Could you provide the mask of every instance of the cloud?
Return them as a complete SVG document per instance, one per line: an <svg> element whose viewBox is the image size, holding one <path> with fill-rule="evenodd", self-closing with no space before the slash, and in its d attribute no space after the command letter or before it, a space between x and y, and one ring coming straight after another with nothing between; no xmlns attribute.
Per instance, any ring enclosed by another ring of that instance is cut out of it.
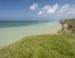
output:
<svg viewBox="0 0 75 58"><path fill-rule="evenodd" d="M66 18L75 18L75 5L73 8L72 5L68 4L64 4L66 5L61 6L57 13L54 14L58 14L57 15L60 19L63 18L63 19Z"/></svg>
<svg viewBox="0 0 75 58"><path fill-rule="evenodd" d="M47 14L56 14L56 13L60 14L70 11L70 5L68 4L62 5L64 6L58 6L60 5L56 4L52 6L51 5L47 5L43 7L42 11L44 11L46 15Z"/></svg>
<svg viewBox="0 0 75 58"><path fill-rule="evenodd" d="M41 7L40 7L35 3L29 8L32 10L37 10L37 12L36 13L40 16L48 15L45 17L49 16L47 17L54 18L62 18L75 17L75 6L71 7L73 6L69 4L61 5L61 6L57 4L51 5L45 5Z"/></svg>
<svg viewBox="0 0 75 58"><path fill-rule="evenodd" d="M66 4L61 7L60 8L58 12L58 14L62 14L66 13L67 14L70 10L70 5L68 4Z"/></svg>
<svg viewBox="0 0 75 58"><path fill-rule="evenodd" d="M38 15L40 15L40 16L44 14L44 11L40 11L39 10Z"/></svg>
<svg viewBox="0 0 75 58"><path fill-rule="evenodd" d="M69 14L75 14L75 12L69 12Z"/></svg>
<svg viewBox="0 0 75 58"><path fill-rule="evenodd" d="M75 14L75 7L71 7L73 8L70 8L70 10L69 14Z"/></svg>
<svg viewBox="0 0 75 58"><path fill-rule="evenodd" d="M46 5L43 7L41 11L38 11L38 15L42 15L51 14L55 13L55 12L58 8L59 7L58 4L53 5L55 6Z"/></svg>
<svg viewBox="0 0 75 58"><path fill-rule="evenodd" d="M30 6L30 10L34 10L33 11L37 10L38 6L36 3L34 3Z"/></svg>
<svg viewBox="0 0 75 58"><path fill-rule="evenodd" d="M57 5L56 3L55 5L50 7L47 11L47 13L52 14L56 12L59 7L58 3Z"/></svg>

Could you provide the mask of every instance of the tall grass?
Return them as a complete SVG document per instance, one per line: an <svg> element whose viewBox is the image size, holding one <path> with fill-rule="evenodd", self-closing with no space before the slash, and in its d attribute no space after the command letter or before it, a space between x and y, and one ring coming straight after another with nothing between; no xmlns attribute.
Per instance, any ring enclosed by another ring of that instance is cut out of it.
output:
<svg viewBox="0 0 75 58"><path fill-rule="evenodd" d="M1 48L0 51L0 58L75 58L75 34L73 33L62 32L61 34L56 34L46 35L42 35L32 36L26 37L21 40L9 45L9 46Z"/></svg>
<svg viewBox="0 0 75 58"><path fill-rule="evenodd" d="M47 35L33 36L28 37L24 38L20 41L16 41L18 42L12 44L7 47L1 49L0 52L0 58L75 58L75 52L74 48L75 50L74 44L75 46L75 36L68 34L64 35L64 34L59 35L61 34L58 35L55 34L51 35Z"/></svg>

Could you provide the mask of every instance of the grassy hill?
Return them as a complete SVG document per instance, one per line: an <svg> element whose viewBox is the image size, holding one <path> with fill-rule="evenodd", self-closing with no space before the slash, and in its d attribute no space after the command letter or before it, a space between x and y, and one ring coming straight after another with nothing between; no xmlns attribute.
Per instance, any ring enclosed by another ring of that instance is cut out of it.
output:
<svg viewBox="0 0 75 58"><path fill-rule="evenodd" d="M73 32L75 35L75 19L63 19L65 20L60 20L61 25L62 24L66 23L72 25L73 26L72 30L72 34Z"/></svg>
<svg viewBox="0 0 75 58"><path fill-rule="evenodd" d="M43 35L31 36L23 38L23 39L18 41L14 43L9 45L9 46L1 48L0 51L0 58L75 58L75 34L71 33L64 32L61 34L57 34L47 35ZM70 22L72 23L71 20ZM74 20L73 22L75 22Z"/></svg>
<svg viewBox="0 0 75 58"><path fill-rule="evenodd" d="M65 18L64 23L72 24L71 25L75 26L75 19L66 19Z"/></svg>
<svg viewBox="0 0 75 58"><path fill-rule="evenodd" d="M70 20L65 19L64 22L69 24L73 26L72 34L73 33L75 33L75 19L68 19Z"/></svg>

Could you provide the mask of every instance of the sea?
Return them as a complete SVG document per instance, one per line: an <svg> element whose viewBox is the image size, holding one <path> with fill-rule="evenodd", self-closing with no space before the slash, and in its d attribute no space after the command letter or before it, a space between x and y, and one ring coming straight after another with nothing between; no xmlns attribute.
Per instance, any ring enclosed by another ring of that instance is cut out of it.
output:
<svg viewBox="0 0 75 58"><path fill-rule="evenodd" d="M60 28L60 26L58 22L52 22L38 21L0 21L0 47L6 46L15 42L18 40L20 40L25 37L28 36L36 35L49 34L53 34L57 32Z"/></svg>
<svg viewBox="0 0 75 58"><path fill-rule="evenodd" d="M13 27L24 26L33 25L34 24L43 23L43 20L42 22L40 21L0 21L0 27Z"/></svg>

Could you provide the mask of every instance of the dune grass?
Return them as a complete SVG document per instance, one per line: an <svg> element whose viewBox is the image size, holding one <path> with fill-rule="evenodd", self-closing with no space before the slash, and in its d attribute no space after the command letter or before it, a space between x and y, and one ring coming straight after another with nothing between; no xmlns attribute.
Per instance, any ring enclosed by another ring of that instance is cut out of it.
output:
<svg viewBox="0 0 75 58"><path fill-rule="evenodd" d="M9 45L9 46L1 48L0 51L0 58L75 58L75 34L73 33L62 32L61 34L52 34L44 35L30 36L26 37L21 40L18 41L14 43Z"/></svg>
<svg viewBox="0 0 75 58"><path fill-rule="evenodd" d="M52 35L46 35L32 36L21 39L23 40L17 41L17 42L12 44L7 47L1 49L0 52L0 58L75 58L75 49L74 51L75 47L74 48L75 44L75 36L71 34L67 34L65 35L63 34L59 35L61 34L56 35L58 34L54 34Z"/></svg>

